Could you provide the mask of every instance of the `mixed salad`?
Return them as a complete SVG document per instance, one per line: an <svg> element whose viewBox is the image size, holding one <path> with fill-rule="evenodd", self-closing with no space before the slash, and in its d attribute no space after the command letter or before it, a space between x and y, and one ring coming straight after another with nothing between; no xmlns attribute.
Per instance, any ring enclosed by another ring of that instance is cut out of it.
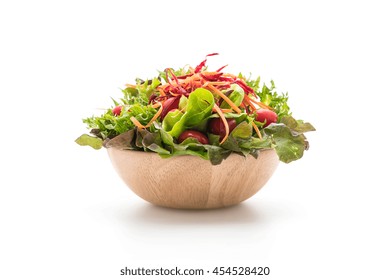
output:
<svg viewBox="0 0 390 280"><path fill-rule="evenodd" d="M96 149L112 147L158 153L162 158L180 155L195 155L211 161L216 166L233 153L257 157L261 150L274 148L281 161L287 163L301 158L310 145L303 133L316 130L310 123L294 119L287 103L289 94L276 92L273 80L269 86L260 84L260 78L253 79L242 74L235 75L224 72L225 66L211 72L206 65L207 58L218 54L210 54L195 68L187 67L176 70L169 68L159 72L156 78L146 80L136 79L134 84L127 84L123 91L123 97L118 100L113 99L114 105L99 116L93 116L82 120L90 130L90 134L83 134L75 141L81 145L88 145Z"/></svg>

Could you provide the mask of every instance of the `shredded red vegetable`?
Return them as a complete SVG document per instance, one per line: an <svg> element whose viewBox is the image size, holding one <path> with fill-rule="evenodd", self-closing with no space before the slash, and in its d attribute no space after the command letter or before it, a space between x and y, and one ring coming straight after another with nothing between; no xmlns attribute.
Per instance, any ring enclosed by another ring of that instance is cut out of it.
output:
<svg viewBox="0 0 390 280"><path fill-rule="evenodd" d="M161 85L157 88L161 95L166 97L163 99L169 99L169 97L183 95L187 96L197 88L207 88L221 97L220 91L228 89L232 84L236 84L244 90L246 97L243 102L239 107L246 111L252 112L255 108L254 104L255 104L263 108L270 108L258 100L258 99L252 88L248 86L244 80L228 73L221 72L227 65L220 68L214 72L205 71L207 57L218 55L218 53L213 53L207 55L205 60L195 67L192 72L181 76L176 76L171 68L165 69L167 84ZM157 102L162 100L156 99ZM251 99L248 95L252 95ZM226 100L227 97L222 96ZM235 109L233 105L233 109Z"/></svg>
<svg viewBox="0 0 390 280"><path fill-rule="evenodd" d="M194 68L189 68L190 73L185 74L180 76L176 76L172 68L165 69L165 76L167 83L158 86L157 89L161 96L152 95L150 99L150 104L161 103L162 105L155 120L159 116L162 120L169 111L177 108L181 94L188 97L196 88L205 88L209 90L218 97L227 102L236 113L246 112L247 114L254 113L258 107L262 108L273 109L260 101L253 89L246 84L245 80L229 73L221 72L227 65L221 67L214 72L206 71L206 63L208 57L218 55L218 53L207 54L205 59L198 65ZM232 84L236 84L242 88L245 94L244 99L239 106L235 105L222 91L230 88ZM217 108L214 109L220 114L224 111L216 104ZM254 123L253 125L260 139L261 138L261 134ZM146 127L134 121L135 125L141 128ZM135 87L132 85L126 85L129 87ZM224 120L224 116L220 117ZM222 142L227 139L225 137Z"/></svg>

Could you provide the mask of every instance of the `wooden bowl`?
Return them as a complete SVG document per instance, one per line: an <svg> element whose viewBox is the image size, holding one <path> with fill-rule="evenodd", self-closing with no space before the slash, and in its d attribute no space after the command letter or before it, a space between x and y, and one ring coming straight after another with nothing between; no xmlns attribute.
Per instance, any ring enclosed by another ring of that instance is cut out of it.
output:
<svg viewBox="0 0 390 280"><path fill-rule="evenodd" d="M124 150L112 147L107 149L113 165L119 175L132 191L145 200L156 205L173 208L188 209L204 209L225 207L237 204L249 198L259 191L270 178L280 162L276 153L273 149L261 151L257 159L251 156L246 157L233 153L219 165L214 166L207 160L194 156L176 156L165 159L161 158L158 154L151 152Z"/></svg>

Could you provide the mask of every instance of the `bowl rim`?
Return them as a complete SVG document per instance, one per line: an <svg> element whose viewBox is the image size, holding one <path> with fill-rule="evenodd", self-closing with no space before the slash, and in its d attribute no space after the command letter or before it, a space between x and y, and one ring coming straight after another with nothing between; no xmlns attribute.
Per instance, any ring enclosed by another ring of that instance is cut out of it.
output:
<svg viewBox="0 0 390 280"><path fill-rule="evenodd" d="M175 158L184 158L182 157L195 158L200 159L205 161L210 162L210 160L202 158L202 157L195 155L186 154L182 155L169 155L166 157L162 157L157 153L153 151L144 151L117 147L113 146L115 147L107 147L106 150L113 149L120 151L127 152L136 153L140 155L142 154L146 156L152 156L160 158L165 160L169 160ZM225 158L222 162L227 160L233 157L239 156L245 158L252 157L257 160L251 154L246 155L232 151L227 158ZM272 150L275 154L276 152L277 151L273 148L265 148L263 149L259 149L260 153L263 151L267 152Z"/></svg>

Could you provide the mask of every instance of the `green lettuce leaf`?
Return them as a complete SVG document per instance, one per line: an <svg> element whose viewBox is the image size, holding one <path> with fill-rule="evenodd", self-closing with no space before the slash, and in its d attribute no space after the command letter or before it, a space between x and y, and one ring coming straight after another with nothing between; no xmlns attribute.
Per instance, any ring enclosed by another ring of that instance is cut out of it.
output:
<svg viewBox="0 0 390 280"><path fill-rule="evenodd" d="M303 134L293 135L291 129L284 124L272 124L265 128L265 133L271 138L273 143L274 143L275 147L274 147L281 161L287 163L300 159L303 155L304 151L306 147L305 138Z"/></svg>
<svg viewBox="0 0 390 280"><path fill-rule="evenodd" d="M152 133L148 132L142 136L142 146L149 150L150 150L157 153L161 155L169 155L171 154L170 151L169 151L164 148L163 149L162 143L161 136L159 132L156 132Z"/></svg>
<svg viewBox="0 0 390 280"><path fill-rule="evenodd" d="M230 88L232 91L228 96L231 101L236 105L239 106L242 102L244 98L245 93L243 89L238 85L236 84L232 84ZM225 101L223 101L220 107L221 108L222 108L228 109L232 107Z"/></svg>
<svg viewBox="0 0 390 280"><path fill-rule="evenodd" d="M103 147L103 140L97 137L92 136L87 134L83 134L75 140L76 143L82 146L89 146L97 150Z"/></svg>
<svg viewBox="0 0 390 280"><path fill-rule="evenodd" d="M125 149L134 149L135 145L136 131L136 129L132 129L128 131L121 134L117 136L112 139L106 139L104 142L104 146L105 148L109 148L113 147Z"/></svg>
<svg viewBox="0 0 390 280"><path fill-rule="evenodd" d="M223 149L223 148L217 146L209 145L205 145L205 149L207 150L208 154L208 158L213 165L218 165L232 153L232 151Z"/></svg>
<svg viewBox="0 0 390 280"><path fill-rule="evenodd" d="M188 98L186 96L182 95L179 101L179 107L178 105L179 110L184 111L185 111L188 103Z"/></svg>
<svg viewBox="0 0 390 280"><path fill-rule="evenodd" d="M239 144L239 146L243 149L253 150L256 149L269 149L274 147L273 143L272 143L271 139L267 138L260 139L255 137L251 137L251 138L245 141L241 141Z"/></svg>
<svg viewBox="0 0 390 280"><path fill-rule="evenodd" d="M89 118L83 119L83 122L88 125L88 127L95 130L99 132L97 136L103 140L107 139L111 139L118 135L134 128L135 127L133 123L130 118L135 117L141 124L146 125L153 117L156 114L157 110L148 105L133 104L131 105L123 105L122 113L118 116L114 116L111 109L107 110L103 115L99 116L94 116Z"/></svg>
<svg viewBox="0 0 390 280"><path fill-rule="evenodd" d="M252 136L252 126L246 122L242 122L234 129L228 137L226 141L221 145L219 144L220 139L220 135L209 134L208 136L211 145L216 146L221 146L225 150L242 154L246 156L251 155L257 158L258 150L263 149L269 149L275 147L270 138L265 138L261 139Z"/></svg>
<svg viewBox="0 0 390 280"><path fill-rule="evenodd" d="M205 89L199 88L193 92L189 95L187 107L186 111L182 116L174 125L172 129L167 131L168 133L177 138L183 131L189 128L197 126L203 122L207 121L207 118L211 115L212 109L214 105L214 98L211 92Z"/></svg>
<svg viewBox="0 0 390 280"><path fill-rule="evenodd" d="M301 134L307 132L314 131L316 130L310 123L302 121L303 120L296 120L291 116L285 116L281 119L281 123L283 123L292 130L296 134Z"/></svg>
<svg viewBox="0 0 390 280"><path fill-rule="evenodd" d="M262 102L267 105L273 108L273 110L278 114L279 120L284 116L291 115L290 108L288 104L288 93L278 93L276 90L275 84L273 80L270 81L271 85L267 86L264 82L263 86L260 85L260 77L252 80L250 76L246 81L246 82L254 91L259 97ZM242 75L238 75L242 77Z"/></svg>
<svg viewBox="0 0 390 280"><path fill-rule="evenodd" d="M177 139L184 130L191 129L197 130L206 134L209 118L220 118L218 114L212 112L216 101L222 109L229 109L230 105L218 96L203 88L199 88L192 92L188 96L182 95L177 110L168 113L162 122L159 117L146 129L137 129L132 120L134 116L142 125L147 125L157 112L158 108L152 108L153 101L162 101L158 87L164 79L167 82L167 71L162 71L158 77L146 80L136 79L136 85L122 90L123 96L119 101L112 99L115 106L121 106L121 112L114 115L113 107L109 108L100 116L93 116L83 120L91 130L90 135L84 134L75 140L78 144L90 146L95 149L115 147L121 149L128 149L149 152L155 152L164 158L173 156L188 155L198 156L209 161L213 164L219 164L232 153L236 153L246 156L251 155L255 157L264 149L275 149L281 161L287 163L299 159L308 148L308 142L305 137L304 133L316 130L311 124L303 121L294 119L291 115L290 109L287 103L288 99L287 93L277 93L273 80L270 86L260 85L260 77L254 80L250 78L246 79L241 73L238 77L246 82L263 103L271 107L278 114L279 124L272 124L264 129L262 124L254 120L254 114L249 115L244 112L240 113L225 113L225 118L233 118L238 125L232 130L224 143L220 145L220 135L208 134L209 144L205 145L200 143L195 138L189 138L181 143L177 143ZM237 84L232 84L230 88L222 90L235 105L241 105L245 95L244 89ZM187 68L183 68L172 72L172 76L186 75L190 73ZM259 139L252 126L252 122L257 125L263 137Z"/></svg>
<svg viewBox="0 0 390 280"><path fill-rule="evenodd" d="M184 113L183 113L179 110L173 110L175 111L168 112L168 113L165 117L162 123L162 128L166 131L171 131L176 123L183 117Z"/></svg>
<svg viewBox="0 0 390 280"><path fill-rule="evenodd" d="M252 125L244 121L240 123L232 130L231 135L232 137L236 138L247 139L251 137L253 129L252 130Z"/></svg>

